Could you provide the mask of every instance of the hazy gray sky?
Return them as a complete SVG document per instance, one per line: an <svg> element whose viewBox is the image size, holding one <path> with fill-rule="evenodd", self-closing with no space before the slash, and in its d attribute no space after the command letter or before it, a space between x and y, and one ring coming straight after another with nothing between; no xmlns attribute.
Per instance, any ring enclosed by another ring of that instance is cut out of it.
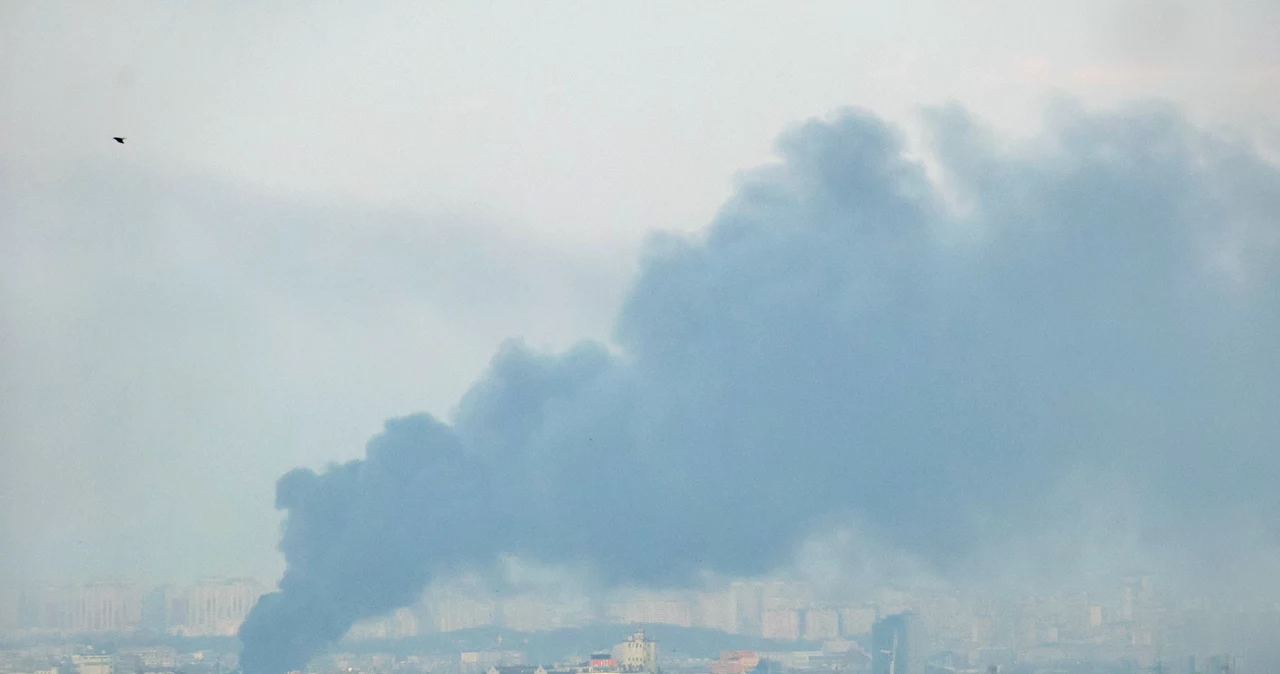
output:
<svg viewBox="0 0 1280 674"><path fill-rule="evenodd" d="M1155 95L1175 102L1194 123L1251 138L1273 157L1280 148L1280 7L1271 2L1034 2L1012 1L858 3L362 3L297 3L267 8L220 4L0 2L0 580L71 580L97 576L176 581L207 574L278 575L273 484L289 468L357 457L386 418L424 409L445 418L508 336L556 350L584 337L607 339L646 235L656 230L699 231L729 196L737 172L769 160L776 135L790 124L847 105L863 106L914 131L919 107L954 100L1003 132L1025 136L1038 128L1046 100L1066 94L1093 108Z"/></svg>

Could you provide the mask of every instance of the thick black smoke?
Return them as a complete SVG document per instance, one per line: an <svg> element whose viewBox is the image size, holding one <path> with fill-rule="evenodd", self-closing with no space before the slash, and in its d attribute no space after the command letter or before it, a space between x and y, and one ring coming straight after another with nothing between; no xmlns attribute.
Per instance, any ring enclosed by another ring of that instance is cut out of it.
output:
<svg viewBox="0 0 1280 674"><path fill-rule="evenodd" d="M779 566L812 531L843 517L857 517L877 539L925 560L941 572L956 572L988 546L1028 540L1066 520L1049 496L1068 475L1101 474L1124 486L1142 542L1158 548L1245 512L1255 517L1254 539L1274 545L1280 495L1269 483L1278 466L1280 383L1278 249L1280 230L1280 173L1249 148L1203 134L1167 108L1153 107L1100 116L1061 108L1037 142L1009 150L955 108L932 112L933 149L959 205L946 204L920 164L907 158L899 132L868 114L850 111L795 127L779 141L780 162L749 173L702 238L654 240L617 323L618 354L591 342L554 356L510 343L463 401L452 427L423 416L394 420L369 445L367 457L317 474L301 468L280 479L276 504L289 512L281 547L289 564L278 593L263 598L241 630L246 674L274 674L300 666L357 620L412 602L436 574L488 565L500 555L588 565L607 583L684 584L705 570L750 575Z"/></svg>

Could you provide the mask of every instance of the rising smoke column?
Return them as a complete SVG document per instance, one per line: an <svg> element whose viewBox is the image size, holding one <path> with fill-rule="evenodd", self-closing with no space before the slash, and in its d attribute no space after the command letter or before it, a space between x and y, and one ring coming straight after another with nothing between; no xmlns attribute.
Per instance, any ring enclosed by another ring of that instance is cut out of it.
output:
<svg viewBox="0 0 1280 674"><path fill-rule="evenodd" d="M1035 532L1054 530L1067 562L1084 535L1047 495L1069 475L1099 470L1132 490L1138 544L1157 548L1195 533L1209 550L1228 513L1250 512L1262 523L1250 535L1273 546L1280 501L1265 477L1276 472L1280 393L1278 245L1280 238L1280 173L1250 149L1205 135L1168 108L1150 106L1102 116L1056 108L1043 139L1011 150L956 108L931 111L932 147L962 207L948 208L920 164L907 158L899 132L869 114L851 111L797 125L778 142L780 161L747 174L705 233L697 238L656 237L616 324L617 353L591 342L555 355L508 343L462 402L452 426L423 415L390 421L363 458L318 473L296 470L279 480L276 506L288 512L281 547L288 565L278 592L263 598L241 629L245 674L275 674L299 667L358 620L409 604L436 575L490 565L502 554L587 565L606 583L686 584L703 570L750 575L779 567L807 536L842 517L857 517L875 539L918 557L943 574L960 574L993 545L1042 545Z"/></svg>
<svg viewBox="0 0 1280 674"><path fill-rule="evenodd" d="M281 543L289 564L276 592L262 597L241 628L246 672L284 672L300 668L314 652L344 635L355 620L413 602L434 573L462 564L485 562L499 549L502 532L484 525L493 521L487 468L466 456L453 430L423 415L388 421L384 432L368 444L366 458L332 467L321 474L299 468L283 476L277 484L276 507L290 512Z"/></svg>

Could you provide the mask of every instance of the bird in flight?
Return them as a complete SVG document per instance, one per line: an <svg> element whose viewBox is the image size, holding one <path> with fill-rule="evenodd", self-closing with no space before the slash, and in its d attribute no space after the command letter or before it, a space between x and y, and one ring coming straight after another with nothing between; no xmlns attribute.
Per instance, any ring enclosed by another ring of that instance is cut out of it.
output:
<svg viewBox="0 0 1280 674"><path fill-rule="evenodd" d="M123 144L125 141L125 137L113 137L114 140L118 143Z"/></svg>

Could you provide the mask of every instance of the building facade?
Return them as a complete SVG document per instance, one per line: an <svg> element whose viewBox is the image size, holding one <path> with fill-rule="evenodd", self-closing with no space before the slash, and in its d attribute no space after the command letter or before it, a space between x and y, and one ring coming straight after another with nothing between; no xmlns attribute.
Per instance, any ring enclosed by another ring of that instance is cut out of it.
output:
<svg viewBox="0 0 1280 674"><path fill-rule="evenodd" d="M872 667L871 674L925 674L927 651L927 640L920 617L912 613L903 613L889 616L875 623L872 629Z"/></svg>

